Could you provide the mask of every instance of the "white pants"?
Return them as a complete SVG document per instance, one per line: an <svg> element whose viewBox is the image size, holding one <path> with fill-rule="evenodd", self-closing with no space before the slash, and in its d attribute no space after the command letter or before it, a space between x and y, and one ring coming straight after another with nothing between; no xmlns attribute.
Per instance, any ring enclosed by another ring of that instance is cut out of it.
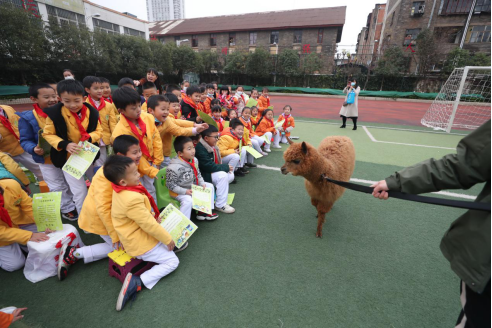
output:
<svg viewBox="0 0 492 328"><path fill-rule="evenodd" d="M265 137L265 135L268 139L269 140L271 141L272 135L272 133L271 132L267 132L262 136ZM265 141L265 144L264 149L270 149L270 147L271 145Z"/></svg>
<svg viewBox="0 0 492 328"><path fill-rule="evenodd" d="M235 171L238 168L243 166L244 165L244 161L242 165L241 162L240 157L239 155L234 153L226 156L222 158L222 162L223 164L227 164L233 167Z"/></svg>
<svg viewBox="0 0 492 328"><path fill-rule="evenodd" d="M88 192L86 183L84 178L82 177L78 180L66 172L62 171L66 181L70 189L70 190L73 195L73 199L78 213L80 214L82 209L83 203L86 197ZM93 170L93 166L91 165L88 170Z"/></svg>
<svg viewBox="0 0 492 328"><path fill-rule="evenodd" d="M104 146L100 146L100 157L96 160L94 165L95 167L99 167L103 166L107 158L107 147L105 144Z"/></svg>
<svg viewBox="0 0 492 328"><path fill-rule="evenodd" d="M27 245L23 245L16 243L14 243L9 245L0 247L0 268L6 271L10 272L15 271L20 269L24 266L26 259L21 249L27 252L28 250ZM38 232L36 224L30 224L28 225L24 225L19 227L20 229L33 232Z"/></svg>
<svg viewBox="0 0 492 328"><path fill-rule="evenodd" d="M146 188L149 193L154 199L157 202L156 192L154 184L154 178L150 178L150 177L146 175L142 175L140 179L141 184Z"/></svg>
<svg viewBox="0 0 492 328"><path fill-rule="evenodd" d="M279 142L286 144L288 143L288 139L287 139L286 135L282 135L281 137L281 141Z"/></svg>
<svg viewBox="0 0 492 328"><path fill-rule="evenodd" d="M247 163L254 163L254 157L243 148L241 151L240 161L241 167L244 167L244 164Z"/></svg>
<svg viewBox="0 0 492 328"><path fill-rule="evenodd" d="M180 203L180 211L189 219L190 219L192 207L192 197L188 195L179 195L175 197ZM205 185L212 190L211 201L211 205L212 211L214 208L214 200L215 196L214 187L212 184L205 182Z"/></svg>
<svg viewBox="0 0 492 328"><path fill-rule="evenodd" d="M231 178L234 179L234 175L222 171L218 172L215 172L211 174L213 184L216 188L217 197L214 205L218 208L221 208L226 205L229 191L229 183L232 181Z"/></svg>
<svg viewBox="0 0 492 328"><path fill-rule="evenodd" d="M35 175L38 181L44 181L42 173L39 167L39 164L35 162L30 154L26 152L24 152L21 154L16 156L12 156L12 157L15 161L20 163Z"/></svg>
<svg viewBox="0 0 492 328"><path fill-rule="evenodd" d="M252 144L254 149L260 153L263 153L263 150L262 152L261 147L265 141L264 138L256 136L253 136L251 139Z"/></svg>
<svg viewBox="0 0 492 328"><path fill-rule="evenodd" d="M78 249L78 251L82 253L85 264L100 260L108 257L108 253L111 253L113 250L113 246L111 237L104 235L99 235L105 242L89 246L85 246Z"/></svg>
<svg viewBox="0 0 492 328"><path fill-rule="evenodd" d="M64 176L63 171L52 164L39 164L39 167L43 175L44 180L47 184L49 188L50 192L62 192L61 201L61 206L60 208L62 213L67 213L72 211L76 208L73 199L73 195Z"/></svg>
<svg viewBox="0 0 492 328"><path fill-rule="evenodd" d="M173 250L169 251L166 245L159 242L154 248L142 255L136 258L149 262L153 262L158 264L149 270L143 273L140 278L145 287L151 290L160 279L174 271L178 267L179 263L179 259L175 254Z"/></svg>
<svg viewBox="0 0 492 328"><path fill-rule="evenodd" d="M170 163L171 158L169 157L167 157L165 156L163 161L160 166L160 169L164 169L163 168L168 166Z"/></svg>
<svg viewBox="0 0 492 328"><path fill-rule="evenodd" d="M279 130L276 130L277 133L273 136L274 140L273 143L275 146L279 146L280 138L281 140L281 135Z"/></svg>

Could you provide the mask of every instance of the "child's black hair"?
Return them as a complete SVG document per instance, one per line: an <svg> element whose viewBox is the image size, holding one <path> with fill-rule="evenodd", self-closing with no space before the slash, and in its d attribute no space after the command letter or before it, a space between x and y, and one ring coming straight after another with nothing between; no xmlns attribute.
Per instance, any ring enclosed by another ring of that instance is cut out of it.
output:
<svg viewBox="0 0 492 328"><path fill-rule="evenodd" d="M191 142L192 142L192 139L190 137L184 136L179 136L175 138L173 145L176 152L176 153L181 152L183 152L184 146L186 143Z"/></svg>
<svg viewBox="0 0 492 328"><path fill-rule="evenodd" d="M85 90L83 84L78 81L70 79L66 80L63 80L57 83L57 91L60 96L63 93L67 93L73 95L83 95L85 94Z"/></svg>
<svg viewBox="0 0 492 328"><path fill-rule="evenodd" d="M227 95L231 94L230 93L228 86L229 85L222 85L220 88L219 95L222 95L222 91L227 91Z"/></svg>
<svg viewBox="0 0 492 328"><path fill-rule="evenodd" d="M102 83L106 83L110 84L110 83L109 79L103 77L99 77L99 78L101 82Z"/></svg>
<svg viewBox="0 0 492 328"><path fill-rule="evenodd" d="M113 101L117 109L125 110L128 105L131 105L136 104L140 105L140 100L141 100L140 96L136 90L130 87L122 87L115 90L112 95Z"/></svg>
<svg viewBox="0 0 492 328"><path fill-rule="evenodd" d="M240 119L239 118L235 118L230 121L230 126L232 130L233 128L233 130L238 126L244 126L244 125Z"/></svg>
<svg viewBox="0 0 492 328"><path fill-rule="evenodd" d="M214 105L213 107L212 105L211 111L212 113L216 112L220 112L221 114L222 110L222 109L220 105Z"/></svg>
<svg viewBox="0 0 492 328"><path fill-rule="evenodd" d="M205 86L200 85L199 88L201 94L203 94L204 93L206 89Z"/></svg>
<svg viewBox="0 0 492 328"><path fill-rule="evenodd" d="M198 135L190 136L190 138L193 142L194 141L198 142L201 138L201 134L196 134Z"/></svg>
<svg viewBox="0 0 492 328"><path fill-rule="evenodd" d="M251 95L252 95L254 91L258 92L258 91L256 88L252 88L250 96Z"/></svg>
<svg viewBox="0 0 492 328"><path fill-rule="evenodd" d="M267 113L270 111L272 111L273 114L273 110L268 108L264 110L262 114L262 116L258 122L257 125L258 127L263 119L264 118L265 118Z"/></svg>
<svg viewBox="0 0 492 328"><path fill-rule="evenodd" d="M48 84L46 83L37 83L30 86L28 92L29 92L29 96L32 97L37 98L39 94L39 89L43 89L46 88L55 90Z"/></svg>
<svg viewBox="0 0 492 328"><path fill-rule="evenodd" d="M209 125L209 128L208 128L200 133L202 137L203 138L207 136L209 136L213 133L218 132L217 126L216 128L214 125Z"/></svg>
<svg viewBox="0 0 492 328"><path fill-rule="evenodd" d="M263 87L262 89L262 93L264 91L268 92L270 90L266 87Z"/></svg>
<svg viewBox="0 0 492 328"><path fill-rule="evenodd" d="M150 97L149 97L147 101L147 107L153 110L158 106L160 102L165 102L169 103L170 102L168 98L166 96L162 95L154 95Z"/></svg>
<svg viewBox="0 0 492 328"><path fill-rule="evenodd" d="M212 98L211 105L211 106L220 105L220 99L215 99L217 98L213 99Z"/></svg>
<svg viewBox="0 0 492 328"><path fill-rule="evenodd" d="M72 70L70 69L65 69L64 68L63 73L68 72L69 72L73 75L71 76L74 76L74 74Z"/></svg>
<svg viewBox="0 0 492 328"><path fill-rule="evenodd" d="M201 93L200 90L200 88L196 85L190 85L186 90L186 95L191 96L195 93Z"/></svg>
<svg viewBox="0 0 492 328"><path fill-rule="evenodd" d="M105 178L114 184L118 185L118 184L125 176L127 168L133 163L136 163L130 158L125 156L117 155L112 155L114 156L109 156L104 164L103 171Z"/></svg>
<svg viewBox="0 0 492 328"><path fill-rule="evenodd" d="M251 107L251 111L252 113L255 108L258 112L258 107L257 106L253 106Z"/></svg>
<svg viewBox="0 0 492 328"><path fill-rule="evenodd" d="M236 118L238 118L238 114L237 116L238 113L236 109L228 109L227 112L227 119L225 120L230 120L230 114L232 111L236 112Z"/></svg>
<svg viewBox="0 0 492 328"><path fill-rule="evenodd" d="M179 100L177 96L172 93L166 93L165 96L169 101L171 103L179 103Z"/></svg>
<svg viewBox="0 0 492 328"><path fill-rule="evenodd" d="M214 89L214 88L213 84L206 84L205 88L206 86L206 89Z"/></svg>
<svg viewBox="0 0 492 328"><path fill-rule="evenodd" d="M177 85L173 84L168 84L166 89L166 93L172 93L174 91L181 91L181 90Z"/></svg>
<svg viewBox="0 0 492 328"><path fill-rule="evenodd" d="M291 112L292 112L293 109L292 106L291 106L287 104L287 105L286 104L283 108L284 111L286 107L289 107Z"/></svg>
<svg viewBox="0 0 492 328"><path fill-rule="evenodd" d="M144 82L142 86L142 90L153 89L157 89L155 84L152 82Z"/></svg>
<svg viewBox="0 0 492 328"><path fill-rule="evenodd" d="M139 140L136 138L130 135L121 135L117 137L116 137L113 142L113 149L115 154L121 153L120 154L126 155L129 150L130 147L134 145L139 145Z"/></svg>
<svg viewBox="0 0 492 328"><path fill-rule="evenodd" d="M133 80L132 79L128 77L123 77L125 78L120 79L118 83L118 87L120 88L124 86L129 84L133 86L134 84Z"/></svg>
<svg viewBox="0 0 492 328"><path fill-rule="evenodd" d="M101 81L99 77L93 76L88 76L84 77L84 78L82 82L84 87L85 88L90 89L93 84L96 83L101 83Z"/></svg>
<svg viewBox="0 0 492 328"><path fill-rule="evenodd" d="M242 112L243 114L245 110L249 110L251 115L252 111L253 110L249 107L244 107L242 110Z"/></svg>
<svg viewBox="0 0 492 328"><path fill-rule="evenodd" d="M236 88L236 92L239 88L242 88L244 92L244 87L242 85L238 85Z"/></svg>

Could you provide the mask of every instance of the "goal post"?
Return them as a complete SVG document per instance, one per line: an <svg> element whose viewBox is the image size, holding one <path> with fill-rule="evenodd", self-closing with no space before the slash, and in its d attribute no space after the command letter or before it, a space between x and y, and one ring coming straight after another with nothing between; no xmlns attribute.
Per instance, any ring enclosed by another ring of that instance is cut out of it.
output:
<svg viewBox="0 0 492 328"><path fill-rule="evenodd" d="M425 114L421 121L422 125L450 133L452 129L475 129L491 118L491 66L467 66L463 68L455 68L452 73L442 87L439 93Z"/></svg>

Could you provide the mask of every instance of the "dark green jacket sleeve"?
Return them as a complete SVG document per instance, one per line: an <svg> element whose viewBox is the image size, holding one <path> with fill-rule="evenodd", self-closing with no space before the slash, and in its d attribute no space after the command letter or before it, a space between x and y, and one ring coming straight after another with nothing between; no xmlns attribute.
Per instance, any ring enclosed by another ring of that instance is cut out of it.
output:
<svg viewBox="0 0 492 328"><path fill-rule="evenodd" d="M415 165L401 170L386 179L387 184L389 189L403 192L413 194L432 192L447 189L467 189L478 183L486 182L490 180L490 157L491 159L490 131L491 125L489 121L461 140L457 147L457 154L449 154L438 160L432 159L427 160Z"/></svg>
<svg viewBox="0 0 492 328"><path fill-rule="evenodd" d="M217 164L212 160L210 155L206 149L200 144L197 144L196 149L195 157L198 159L200 167L200 171L212 174L210 173L221 172L219 171L229 172L229 165L225 164Z"/></svg>

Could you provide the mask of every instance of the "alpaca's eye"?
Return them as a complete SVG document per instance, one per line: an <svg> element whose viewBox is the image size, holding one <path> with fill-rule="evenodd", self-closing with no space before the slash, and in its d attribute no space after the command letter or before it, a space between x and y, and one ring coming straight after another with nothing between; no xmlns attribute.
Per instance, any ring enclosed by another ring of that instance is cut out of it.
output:
<svg viewBox="0 0 492 328"><path fill-rule="evenodd" d="M292 162L295 164L299 164L300 162L300 160L293 160Z"/></svg>

